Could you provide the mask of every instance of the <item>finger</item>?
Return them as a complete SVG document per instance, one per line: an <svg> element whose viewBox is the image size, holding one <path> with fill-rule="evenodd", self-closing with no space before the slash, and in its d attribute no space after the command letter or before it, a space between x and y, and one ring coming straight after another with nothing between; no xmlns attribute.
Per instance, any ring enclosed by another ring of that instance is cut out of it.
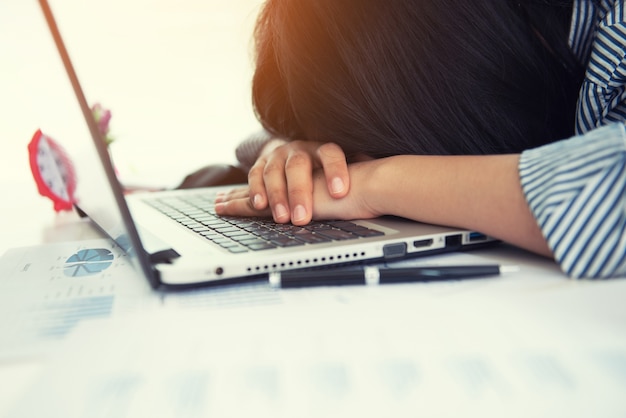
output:
<svg viewBox="0 0 626 418"><path fill-rule="evenodd" d="M275 222L282 223L290 222L289 204L287 194L287 181L285 175L285 158L281 152L274 152L267 160L263 168L263 177L262 179L268 206L271 210ZM256 195L252 198L252 202L256 199Z"/></svg>
<svg viewBox="0 0 626 418"><path fill-rule="evenodd" d="M229 190L219 191L216 195L214 199L215 203L232 200L234 199L245 198L249 196L249 189L246 187L242 188L237 188Z"/></svg>
<svg viewBox="0 0 626 418"><path fill-rule="evenodd" d="M249 198L241 198L215 203L215 210L218 215L223 216L240 216L249 217L253 216L256 217L269 216L271 213L269 209L262 210L258 210L251 206Z"/></svg>
<svg viewBox="0 0 626 418"><path fill-rule="evenodd" d="M317 148L317 155L319 159L325 175L328 190L331 196L335 198L340 198L346 196L349 190L350 182L348 167L345 154L341 148L337 144L331 143L326 143Z"/></svg>
<svg viewBox="0 0 626 418"><path fill-rule="evenodd" d="M307 224L311 221L312 211L312 197L313 189L312 176L313 162L310 155L305 150L294 150L289 156L285 165L285 171L287 182L288 197L291 222L296 225L303 225Z"/></svg>
<svg viewBox="0 0 626 418"><path fill-rule="evenodd" d="M268 202L265 185L264 176L265 165L267 161L265 158L261 158L250 168L248 175L248 184L250 203L255 209L260 210L266 209L268 206Z"/></svg>

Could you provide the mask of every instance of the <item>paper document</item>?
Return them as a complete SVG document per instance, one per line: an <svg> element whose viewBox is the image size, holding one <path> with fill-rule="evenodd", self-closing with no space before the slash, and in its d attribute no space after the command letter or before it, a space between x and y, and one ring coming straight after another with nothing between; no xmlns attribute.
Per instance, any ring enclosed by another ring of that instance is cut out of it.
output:
<svg viewBox="0 0 626 418"><path fill-rule="evenodd" d="M225 308L242 308L264 306L316 306L319 310L335 309L339 306L374 306L386 311L402 303L427 305L477 292L488 292L496 298L503 294L521 295L551 286L567 285L567 281L558 275L546 276L541 274L552 267L549 261L535 256L524 260L524 269L516 274L482 280L437 282L382 286L374 288L363 286L336 286L287 290L273 289L264 281L201 288L178 292L160 293L152 290L143 276L133 269L125 254L107 238L10 249L0 259L0 357L40 355L71 333L75 326L84 320L114 317L122 314L157 309L191 309L218 311ZM402 267L431 265L480 264L493 262L492 258L481 256L480 252L447 254L388 263L389 266ZM507 255L507 247L490 250L501 252L500 257L506 263L508 259L519 261L522 254Z"/></svg>
<svg viewBox="0 0 626 418"><path fill-rule="evenodd" d="M106 239L91 240L17 248L7 251L0 260L0 358L15 355L24 356L40 354L51 345L68 335L77 324L86 319L105 318L124 313L154 308L160 303L158 295L152 292L147 283L134 269L121 249Z"/></svg>

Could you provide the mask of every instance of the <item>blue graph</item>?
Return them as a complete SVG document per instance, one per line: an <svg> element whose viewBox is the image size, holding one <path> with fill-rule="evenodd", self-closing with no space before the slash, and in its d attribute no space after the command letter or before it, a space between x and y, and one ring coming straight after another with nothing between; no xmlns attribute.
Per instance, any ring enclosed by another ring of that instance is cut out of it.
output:
<svg viewBox="0 0 626 418"><path fill-rule="evenodd" d="M110 267L114 259L114 256L112 252L106 249L100 248L93 249L86 249L78 251L67 259L63 268L66 276L75 277L79 277L88 276L99 273Z"/></svg>
<svg viewBox="0 0 626 418"><path fill-rule="evenodd" d="M42 338L56 338L63 337L69 333L79 322L86 319L104 317L110 317L114 302L114 295L103 295L101 296L93 296L70 300L56 301L50 301L43 304L40 308L35 310L31 313L33 322L38 330L38 336Z"/></svg>

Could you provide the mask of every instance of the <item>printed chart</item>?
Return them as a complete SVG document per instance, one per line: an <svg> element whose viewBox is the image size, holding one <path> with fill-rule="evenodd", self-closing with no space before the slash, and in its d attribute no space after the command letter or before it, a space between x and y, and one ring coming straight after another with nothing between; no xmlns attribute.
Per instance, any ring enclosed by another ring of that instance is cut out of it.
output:
<svg viewBox="0 0 626 418"><path fill-rule="evenodd" d="M158 305L159 301L143 277L135 271L124 253L109 240L102 239L43 245L9 250L0 260L0 357L18 354L36 354L67 336L81 321L97 318L107 318L119 313L133 311L141 307Z"/></svg>
<svg viewBox="0 0 626 418"><path fill-rule="evenodd" d="M102 272L111 266L114 259L114 255L110 250L102 248L95 248L93 249L83 249L75 253L67 259L64 265L64 272L66 276L77 277L90 276Z"/></svg>

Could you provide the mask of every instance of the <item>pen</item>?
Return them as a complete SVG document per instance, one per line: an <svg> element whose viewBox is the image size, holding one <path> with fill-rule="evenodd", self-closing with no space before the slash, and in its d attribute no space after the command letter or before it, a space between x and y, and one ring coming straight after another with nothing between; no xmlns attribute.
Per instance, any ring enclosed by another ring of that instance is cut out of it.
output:
<svg viewBox="0 0 626 418"><path fill-rule="evenodd" d="M372 266L330 269L282 271L269 273L270 286L278 288L287 288L321 286L356 285L375 285L384 284L454 280L485 277L499 275L504 272L514 271L518 269L513 266L502 266L495 264L481 265L431 266L391 268Z"/></svg>

